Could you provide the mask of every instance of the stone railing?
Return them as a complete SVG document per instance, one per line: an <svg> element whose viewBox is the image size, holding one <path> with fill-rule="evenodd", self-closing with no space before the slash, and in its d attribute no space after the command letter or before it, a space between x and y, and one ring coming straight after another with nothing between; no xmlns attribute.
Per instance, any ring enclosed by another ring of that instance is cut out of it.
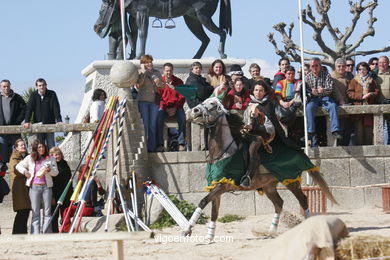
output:
<svg viewBox="0 0 390 260"><path fill-rule="evenodd" d="M351 105L349 106L339 106L339 119L341 120L346 116L353 115L372 114L374 119L373 132L373 145L384 145L384 114L390 114L390 105ZM332 135L330 129L330 122L329 113L325 109L319 108L315 116L326 116L327 132L327 146L336 146L336 140ZM303 112L299 110L298 115L303 117Z"/></svg>
<svg viewBox="0 0 390 260"><path fill-rule="evenodd" d="M96 128L97 124L34 124L29 128L25 128L21 125L13 126L0 126L0 135L15 134L25 134L34 135L40 133L45 133L64 132L68 133L66 138L68 139L67 146L70 149L62 149L66 160L70 162L78 162L81 157L82 149L86 144L82 140L82 132L93 132Z"/></svg>
<svg viewBox="0 0 390 260"><path fill-rule="evenodd" d="M384 145L384 114L390 114L390 105L352 105L350 106L339 106L339 119L343 120L346 116L362 114L372 114L374 118L373 133L374 133L373 140L373 145ZM204 131L200 127L194 124L188 123L186 128L187 132L187 141L190 151L201 151L204 147L204 137L203 139ZM319 108L315 116L326 116L327 140L327 146L332 147L336 146L336 140L332 135L330 129L330 123L329 114L324 108ZM175 117L172 117L167 119L165 123L165 127L178 127ZM304 112L301 110L297 110L297 116L302 117Z"/></svg>

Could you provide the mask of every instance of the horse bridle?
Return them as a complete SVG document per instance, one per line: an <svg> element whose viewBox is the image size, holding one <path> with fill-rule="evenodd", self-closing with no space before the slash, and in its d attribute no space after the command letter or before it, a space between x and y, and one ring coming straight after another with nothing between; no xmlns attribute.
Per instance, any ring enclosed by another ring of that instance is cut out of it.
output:
<svg viewBox="0 0 390 260"><path fill-rule="evenodd" d="M218 106L216 106L211 109L209 109L202 103L198 105L201 108L202 112L202 118L205 119L205 122L199 125L205 126L203 127L207 128L211 128L214 127L217 123L218 119L224 115L224 111L222 109L222 113L220 114L219 115L213 123L210 123L210 120L209 120L211 112L216 110L220 107Z"/></svg>

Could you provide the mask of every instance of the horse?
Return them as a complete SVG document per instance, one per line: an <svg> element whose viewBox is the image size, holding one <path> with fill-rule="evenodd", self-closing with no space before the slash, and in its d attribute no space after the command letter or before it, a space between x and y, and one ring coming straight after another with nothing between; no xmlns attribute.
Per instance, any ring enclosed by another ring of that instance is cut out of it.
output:
<svg viewBox="0 0 390 260"><path fill-rule="evenodd" d="M225 43L227 34L231 35L232 30L231 17L231 9L230 0L220 0L220 15L219 19L220 27L216 26L212 19L212 17L217 8L219 0L125 0L125 9L129 16L128 20L130 28L130 42L131 48L130 59L139 58L145 54L146 42L148 32L149 20L149 16L164 19L169 19L183 16L186 24L190 31L201 41L201 45L197 52L193 58L198 59L202 57L210 41L204 30L203 26L213 33L218 34L220 38L218 50L221 58L226 58L225 49ZM115 14L118 15L118 12L113 12L117 7L117 0L102 0L102 4L99 12L99 16L94 26L94 30L100 37L104 37L114 19ZM136 50L138 31L140 40L140 51L136 57Z"/></svg>
<svg viewBox="0 0 390 260"><path fill-rule="evenodd" d="M261 190L270 199L274 206L275 211L269 231L270 236L275 234L277 230L280 216L283 206L283 201L277 190L278 179L270 173L260 173L258 165L249 187L239 187L233 179L223 178L219 182L214 182L206 188L209 192L199 203L190 220L188 228L182 233L185 236L190 235L193 227L201 215L203 210L209 202L212 202L211 220L208 226L208 232L207 237L211 242L215 235L216 223L222 194L227 192L240 191ZM202 103L194 107L191 111L191 118L192 122L210 129L209 134L209 156L208 167L221 161L222 160L231 158L235 156L239 150L243 148L236 140L232 134L227 118L229 111L226 110L220 100L216 97L212 97L207 99ZM310 211L308 207L307 197L303 193L299 182L292 182L286 185L287 189L291 191L298 200L300 205L304 209L305 218L310 217ZM325 181L318 172L309 172L310 175L329 199L336 203ZM252 154L264 143L253 141ZM250 120L254 120L254 113L252 113ZM270 133L272 137L272 128Z"/></svg>

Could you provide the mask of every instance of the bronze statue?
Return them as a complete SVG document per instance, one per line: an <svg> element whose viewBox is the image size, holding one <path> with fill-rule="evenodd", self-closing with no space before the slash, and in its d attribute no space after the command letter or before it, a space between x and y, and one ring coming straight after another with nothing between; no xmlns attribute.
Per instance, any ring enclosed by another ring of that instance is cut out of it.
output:
<svg viewBox="0 0 390 260"><path fill-rule="evenodd" d="M221 58L226 58L225 49L225 42L227 34L231 35L232 30L231 19L231 11L230 0L220 0L220 27L216 26L211 19L217 8L219 0L125 0L125 9L129 16L129 34L131 48L130 59L138 58L145 53L145 49L150 16L158 18L167 19L183 16L186 24L190 30L202 43L196 54L192 57L195 59L201 58L210 40L204 31L203 26L212 32L220 36L219 46L218 50ZM108 34L115 21L118 21L119 12L115 12L118 8L118 0L102 0L102 5L99 13L99 17L94 26L94 30L99 36L104 37ZM138 33L140 38L140 51L136 56L136 46ZM110 42L110 51L116 47Z"/></svg>

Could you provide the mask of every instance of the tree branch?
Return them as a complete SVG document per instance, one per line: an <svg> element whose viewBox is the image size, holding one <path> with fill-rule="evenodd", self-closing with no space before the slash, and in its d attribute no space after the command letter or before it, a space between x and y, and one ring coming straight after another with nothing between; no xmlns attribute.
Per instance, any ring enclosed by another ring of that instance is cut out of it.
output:
<svg viewBox="0 0 390 260"><path fill-rule="evenodd" d="M309 4L307 7L307 11L305 10L302 11L302 22L312 27L313 31L314 31L313 38L318 44L321 49L324 53L328 53L336 57L336 53L330 48L326 45L323 39L321 34L325 26L325 22L316 22L315 18L312 14L311 8ZM309 21L306 17L306 12L310 19L314 22Z"/></svg>
<svg viewBox="0 0 390 260"><path fill-rule="evenodd" d="M361 51L351 52L351 53L347 55L347 57L360 56L364 56L378 53L385 52L389 52L390 50L390 46L386 46L388 47L385 47L381 49L366 51Z"/></svg>
<svg viewBox="0 0 390 260"><path fill-rule="evenodd" d="M303 49L304 53L311 55L318 56L323 56L325 58L330 59L333 58L329 55L323 52L314 51L306 49ZM296 46L296 50L300 51L301 49L301 47L297 45Z"/></svg>
<svg viewBox="0 0 390 260"><path fill-rule="evenodd" d="M356 43L349 47L346 51L346 53L349 53L353 51L359 47L366 37L375 35L375 30L373 26L374 24L377 20L378 19L374 17L373 14L374 9L377 7L377 3L373 2L371 2L370 6L367 8L369 9L368 14L369 15L368 22L368 27L366 32L362 33L356 42Z"/></svg>
<svg viewBox="0 0 390 260"><path fill-rule="evenodd" d="M274 34L272 33L270 33L266 36L268 36L268 39L274 47L275 49L275 53L283 58L283 57L287 57L287 54L283 51L279 49L276 42L274 38Z"/></svg>
<svg viewBox="0 0 390 260"><path fill-rule="evenodd" d="M292 36L292 31L294 27L294 23L291 23L288 29L288 36L291 40Z"/></svg>
<svg viewBox="0 0 390 260"><path fill-rule="evenodd" d="M333 28L333 26L331 24L328 14L331 4L330 0L322 0L321 3L321 4L316 0L315 2L317 9L318 13L320 14L322 18L321 20L325 23L327 28L329 32L336 44L336 46L339 41L340 40L336 33L339 32L338 28Z"/></svg>
<svg viewBox="0 0 390 260"><path fill-rule="evenodd" d="M350 11L353 15L352 21L350 26L346 28L346 30L343 36L340 40L342 45L346 45L346 41L349 39L353 32L356 26L357 22L360 18L362 12L363 12L369 7L373 4L377 5L376 1L378 0L374 0L374 2L371 2L366 5L367 6L362 6L362 5L365 0L360 0L355 3L351 0L349 2L350 7Z"/></svg>

